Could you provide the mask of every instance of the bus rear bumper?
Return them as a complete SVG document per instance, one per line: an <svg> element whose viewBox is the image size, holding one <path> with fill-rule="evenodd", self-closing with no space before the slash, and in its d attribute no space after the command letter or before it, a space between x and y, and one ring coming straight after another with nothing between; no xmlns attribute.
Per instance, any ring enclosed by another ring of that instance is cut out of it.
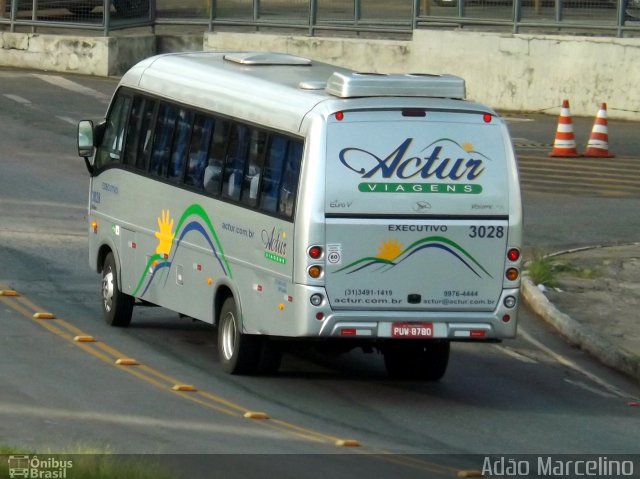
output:
<svg viewBox="0 0 640 479"><path fill-rule="evenodd" d="M495 340L515 338L517 331L517 316L519 297L519 289L505 289L501 297L511 296L516 298L516 306L509 308L504 307L502 297L494 311L352 311L348 310L332 311L326 314L320 325L315 324L317 336L328 338L389 339L418 338L448 339L454 341Z"/></svg>

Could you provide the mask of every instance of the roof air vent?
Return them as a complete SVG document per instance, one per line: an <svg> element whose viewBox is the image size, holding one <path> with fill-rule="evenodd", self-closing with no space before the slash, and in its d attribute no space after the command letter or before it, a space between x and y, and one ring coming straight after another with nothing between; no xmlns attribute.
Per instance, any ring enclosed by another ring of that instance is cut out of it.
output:
<svg viewBox="0 0 640 479"><path fill-rule="evenodd" d="M414 96L465 99L465 84L463 78L451 75L407 74L373 74L350 72L346 73L334 72L328 80L326 90L330 94L342 98L381 96Z"/></svg>
<svg viewBox="0 0 640 479"><path fill-rule="evenodd" d="M323 90L327 87L327 82L325 81L301 81L298 86L300 89L305 90Z"/></svg>
<svg viewBox="0 0 640 479"><path fill-rule="evenodd" d="M225 60L244 65L273 65L306 66L311 66L311 60L309 59L288 54L263 52L239 52L241 53L226 54L224 57Z"/></svg>

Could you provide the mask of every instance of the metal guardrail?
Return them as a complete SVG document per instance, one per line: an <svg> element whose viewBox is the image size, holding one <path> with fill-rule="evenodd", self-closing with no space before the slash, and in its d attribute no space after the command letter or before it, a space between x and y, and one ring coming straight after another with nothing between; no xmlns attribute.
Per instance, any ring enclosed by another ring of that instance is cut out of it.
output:
<svg viewBox="0 0 640 479"><path fill-rule="evenodd" d="M7 25L10 31L53 29L77 29L99 32L106 36L117 30L129 29L141 27L190 26L209 31L221 28L250 28L258 30L281 29L304 31L310 36L332 31L337 35L371 33L378 36L409 35L417 28L467 28L493 30L504 30L515 32L571 33L619 37L640 36L640 0L181 0L0 0L0 29Z"/></svg>

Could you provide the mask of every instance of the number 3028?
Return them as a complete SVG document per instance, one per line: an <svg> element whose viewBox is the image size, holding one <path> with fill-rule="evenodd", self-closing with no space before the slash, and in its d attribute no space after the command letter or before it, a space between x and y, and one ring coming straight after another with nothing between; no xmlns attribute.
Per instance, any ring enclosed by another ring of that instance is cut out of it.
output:
<svg viewBox="0 0 640 479"><path fill-rule="evenodd" d="M504 226L475 226L470 226L469 237L472 238L502 238L504 235Z"/></svg>

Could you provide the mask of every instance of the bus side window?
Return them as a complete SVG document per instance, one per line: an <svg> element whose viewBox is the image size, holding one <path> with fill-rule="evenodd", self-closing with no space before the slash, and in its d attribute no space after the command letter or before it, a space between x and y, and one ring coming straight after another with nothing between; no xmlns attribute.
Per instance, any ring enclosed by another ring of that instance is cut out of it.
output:
<svg viewBox="0 0 640 479"><path fill-rule="evenodd" d="M206 117L200 114L196 114L194 123L189 152L189 157L185 182L188 185L203 189L204 183L204 175L211 138L211 134L214 126L214 119L210 117Z"/></svg>
<svg viewBox="0 0 640 479"><path fill-rule="evenodd" d="M153 120L155 115L157 102L155 100L147 99L145 101L142 123L140 130L138 144L138 149L136 157L136 168L142 171L146 171L149 157L151 150L151 144L154 124Z"/></svg>
<svg viewBox="0 0 640 479"><path fill-rule="evenodd" d="M242 203L252 207L256 206L258 202L258 197L260 181L266 146L267 135L265 131L252 130L251 133L248 156L248 162L244 176L241 198Z"/></svg>
<svg viewBox="0 0 640 479"><path fill-rule="evenodd" d="M101 144L97 150L96 161L96 168L100 169L113 162L119 163L121 157L126 120L131 103L131 97L120 94L116 99L107 117L104 135Z"/></svg>
<svg viewBox="0 0 640 479"><path fill-rule="evenodd" d="M278 212L288 217L292 217L294 208L302 157L303 144L298 141L291 141L289 145L279 196L279 205Z"/></svg>
<svg viewBox="0 0 640 479"><path fill-rule="evenodd" d="M177 115L177 108L171 105L166 104L161 106L156 124L150 166L150 174L158 176L165 176L168 165L174 133L174 129Z"/></svg>
<svg viewBox="0 0 640 479"><path fill-rule="evenodd" d="M259 205L260 209L270 212L275 213L277 209L279 188L282 177L282 173L289 140L283 136L277 135L272 135L270 141L263 172L262 188L260 194L260 201Z"/></svg>
<svg viewBox="0 0 640 479"><path fill-rule="evenodd" d="M135 166L136 164L136 159L137 145L140 133L142 117L142 112L144 105L144 97L136 96L133 101L133 105L129 117L125 143L123 163L126 165Z"/></svg>
<svg viewBox="0 0 640 479"><path fill-rule="evenodd" d="M204 172L204 188L206 192L216 195L220 193L222 181L222 177L223 161L226 153L227 145L227 141L230 129L230 122L226 120L216 119L208 159L208 164Z"/></svg>
<svg viewBox="0 0 640 479"><path fill-rule="evenodd" d="M249 148L249 140L250 134L249 127L239 124L234 124L231 131L225 164L223 179L223 195L236 201L240 199L241 187Z"/></svg>
<svg viewBox="0 0 640 479"><path fill-rule="evenodd" d="M176 182L180 182L182 180L186 162L186 158L191 136L193 116L193 112L182 107L179 112L176 127L175 138L173 142L173 146L168 173L169 179Z"/></svg>

